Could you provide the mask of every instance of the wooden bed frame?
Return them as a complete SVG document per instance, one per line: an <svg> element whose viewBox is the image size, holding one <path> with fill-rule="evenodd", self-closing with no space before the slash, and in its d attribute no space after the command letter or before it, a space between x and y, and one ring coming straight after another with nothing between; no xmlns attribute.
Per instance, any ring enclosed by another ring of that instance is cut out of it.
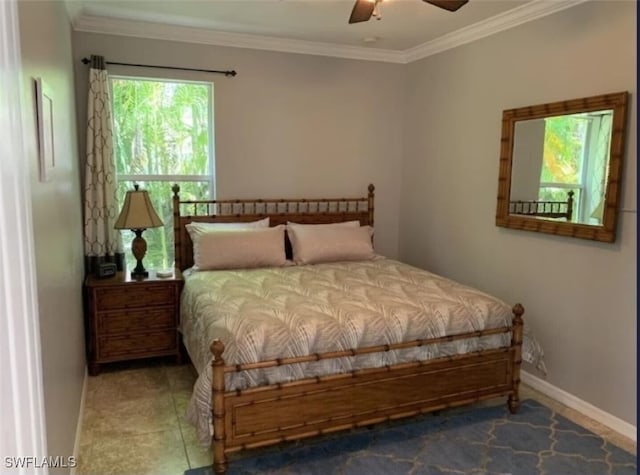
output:
<svg viewBox="0 0 640 475"><path fill-rule="evenodd" d="M212 442L214 473L225 474L228 466L227 454L239 451L368 425L475 402L484 399L507 396L509 410L513 413L518 410L524 308L517 303L513 308L512 324L505 327L442 337L279 359L248 364L226 365L223 357L224 345L219 339L211 342L212 362L212 409L214 432ZM179 188L176 184L173 188L173 208L175 239L176 266L182 270L192 266L192 244L184 225L194 221L211 222L252 221L268 217L272 226L290 221L301 223L325 223L359 220L362 225L373 225L374 187L369 185L367 196L362 198L320 199L180 201ZM235 372L408 348L469 338L477 338L501 333L511 333L511 345L500 348L388 366L234 391L225 390L225 374Z"/></svg>
<svg viewBox="0 0 640 475"><path fill-rule="evenodd" d="M563 218L570 222L573 214L574 195L574 191L568 191L567 201L556 201L518 200L509 202L509 213L513 214L547 218Z"/></svg>

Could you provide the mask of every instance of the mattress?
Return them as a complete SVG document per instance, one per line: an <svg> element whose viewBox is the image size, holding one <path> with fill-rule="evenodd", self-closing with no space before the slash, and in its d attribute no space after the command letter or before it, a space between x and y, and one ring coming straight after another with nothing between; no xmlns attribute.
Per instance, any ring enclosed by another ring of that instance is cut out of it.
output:
<svg viewBox="0 0 640 475"><path fill-rule="evenodd" d="M391 259L380 258L375 260L241 270L195 272L187 276L181 299L181 330L185 346L199 374L187 412L187 419L195 425L201 443L208 444L212 433L210 415L211 391L210 342L217 337L225 343L224 359L226 364L250 363L265 360L444 336L506 326L512 319L511 307L504 302L483 292L437 275ZM507 333L400 350L226 374L226 389L233 390L353 370L508 346L511 336Z"/></svg>

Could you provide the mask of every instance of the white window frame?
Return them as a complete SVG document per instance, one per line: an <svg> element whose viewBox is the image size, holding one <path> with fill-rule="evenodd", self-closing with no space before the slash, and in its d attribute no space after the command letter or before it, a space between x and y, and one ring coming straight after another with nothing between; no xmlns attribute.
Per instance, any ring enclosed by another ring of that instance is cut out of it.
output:
<svg viewBox="0 0 640 475"><path fill-rule="evenodd" d="M208 100L208 132L209 136L208 151L209 158L208 163L208 175L180 175L130 174L120 174L116 169L116 180L119 182L125 181L140 182L167 182L171 184L182 182L209 182L209 194L208 199L215 199L216 194L215 179L215 145L214 122L214 91L213 82L170 79L142 76L132 75L110 75L109 80L109 84L111 96L113 119L115 122L115 111L113 105L114 94L113 93L113 80L132 80L187 84L196 84L208 87L209 102Z"/></svg>

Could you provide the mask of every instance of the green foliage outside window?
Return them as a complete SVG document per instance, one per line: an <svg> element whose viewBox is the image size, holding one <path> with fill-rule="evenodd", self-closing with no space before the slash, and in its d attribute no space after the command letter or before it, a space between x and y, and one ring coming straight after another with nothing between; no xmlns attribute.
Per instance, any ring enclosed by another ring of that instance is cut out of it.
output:
<svg viewBox="0 0 640 475"><path fill-rule="evenodd" d="M543 156L538 200L544 201L565 202L568 198L568 194L570 190L574 191L574 204L572 221L578 221L581 212L582 194L582 169L584 165L585 147L587 135L589 128L589 121L585 116L575 115L558 116L545 119L545 130Z"/></svg>
<svg viewBox="0 0 640 475"><path fill-rule="evenodd" d="M572 115L570 116L561 116L545 119L545 133L543 157L543 164L541 174L541 183L579 184L581 177L581 169L584 150L585 138L588 128L588 120Z"/></svg>
<svg viewBox="0 0 640 475"><path fill-rule="evenodd" d="M146 230L143 235L147 243L147 252L143 262L147 269L161 269L171 267L174 261L173 242L172 195L171 187L175 182L181 186L181 199L208 199L212 193L211 135L212 127L210 123L212 100L211 85L202 83L175 82L114 77L112 81L115 155L118 178L118 201L123 204L125 193L136 183L148 191L156 211L164 223L164 227ZM130 243L134 236L131 231L122 231L128 269L135 267L135 261L130 251Z"/></svg>

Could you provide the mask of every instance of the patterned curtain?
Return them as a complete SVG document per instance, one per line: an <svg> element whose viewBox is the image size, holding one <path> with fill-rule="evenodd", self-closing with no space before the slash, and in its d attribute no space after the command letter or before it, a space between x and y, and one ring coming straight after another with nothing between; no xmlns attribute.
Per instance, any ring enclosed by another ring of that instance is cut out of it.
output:
<svg viewBox="0 0 640 475"><path fill-rule="evenodd" d="M122 242L119 232L113 228L119 212L117 200L117 189L113 143L111 106L108 77L103 56L92 56L89 75L87 144L84 190L84 232L85 266L87 273L93 272L99 262L115 262L119 270L123 269L124 256L122 252Z"/></svg>

